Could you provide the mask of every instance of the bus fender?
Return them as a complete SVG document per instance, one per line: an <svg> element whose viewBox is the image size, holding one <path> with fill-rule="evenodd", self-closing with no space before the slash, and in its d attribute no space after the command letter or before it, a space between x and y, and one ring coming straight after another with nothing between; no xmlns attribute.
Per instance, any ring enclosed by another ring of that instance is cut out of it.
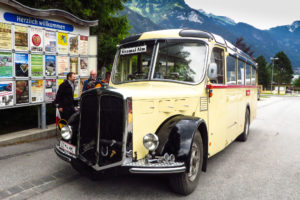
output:
<svg viewBox="0 0 300 200"><path fill-rule="evenodd" d="M189 166L189 158L192 142L197 129L200 131L202 139L203 145L203 162L202 171L206 171L206 167L208 155L208 139L205 121L203 119L189 116L177 115L166 120L158 129L156 133L159 139L159 145L156 151L156 155L162 156L166 153L175 155L176 161L185 162L188 170Z"/></svg>

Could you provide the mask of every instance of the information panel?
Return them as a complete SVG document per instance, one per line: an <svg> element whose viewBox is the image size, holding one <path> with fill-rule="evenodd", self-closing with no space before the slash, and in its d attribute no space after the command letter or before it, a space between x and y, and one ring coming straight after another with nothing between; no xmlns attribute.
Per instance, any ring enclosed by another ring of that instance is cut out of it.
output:
<svg viewBox="0 0 300 200"><path fill-rule="evenodd" d="M11 25L2 23L0 23L0 49L11 50L12 48L12 44L11 29Z"/></svg>
<svg viewBox="0 0 300 200"><path fill-rule="evenodd" d="M56 32L50 31L45 31L44 38L45 46L44 44L46 53L56 53Z"/></svg>
<svg viewBox="0 0 300 200"><path fill-rule="evenodd" d="M52 55L46 55L45 58L45 72L46 76L55 76L56 74L56 56Z"/></svg>
<svg viewBox="0 0 300 200"><path fill-rule="evenodd" d="M58 32L58 53L63 54L68 54L68 34L66 33Z"/></svg>
<svg viewBox="0 0 300 200"><path fill-rule="evenodd" d="M5 82L4 80L4 82L0 81L0 107L11 106L13 105L13 90L12 92L13 85L13 81L9 81Z"/></svg>
<svg viewBox="0 0 300 200"><path fill-rule="evenodd" d="M32 54L31 57L31 74L34 78L35 77L43 76L43 55Z"/></svg>
<svg viewBox="0 0 300 200"><path fill-rule="evenodd" d="M43 50L43 30L35 28L31 28L30 30L31 46L31 51L36 52L42 52Z"/></svg>
<svg viewBox="0 0 300 200"><path fill-rule="evenodd" d="M5 77L12 77L12 53L8 53L0 52L0 78Z"/></svg>
<svg viewBox="0 0 300 200"><path fill-rule="evenodd" d="M15 56L15 72L17 77L28 77L28 67L29 69L28 62L28 54L18 53L16 53Z"/></svg>
<svg viewBox="0 0 300 200"><path fill-rule="evenodd" d="M56 79L46 79L45 97L45 101L50 102L48 101L53 101L55 99L56 91Z"/></svg>
<svg viewBox="0 0 300 200"><path fill-rule="evenodd" d="M43 84L43 80L32 80L31 83L31 95L32 103L43 102L44 100L43 96L44 92L42 91L44 91Z"/></svg>
<svg viewBox="0 0 300 200"><path fill-rule="evenodd" d="M15 26L15 47L14 45L15 50L20 51L28 51L28 29L27 27L19 26Z"/></svg>
<svg viewBox="0 0 300 200"><path fill-rule="evenodd" d="M16 83L16 103L19 104L25 103L29 103L29 91L28 80L17 80Z"/></svg>

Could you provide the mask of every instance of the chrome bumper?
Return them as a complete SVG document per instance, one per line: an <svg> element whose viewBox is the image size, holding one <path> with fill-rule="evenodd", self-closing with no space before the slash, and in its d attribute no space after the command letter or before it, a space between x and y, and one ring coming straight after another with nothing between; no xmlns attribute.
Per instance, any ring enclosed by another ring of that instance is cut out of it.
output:
<svg viewBox="0 0 300 200"><path fill-rule="evenodd" d="M58 146L60 145L56 145L54 149L54 150L58 157L59 157L63 160L67 162L71 162L72 159L76 159L76 157L65 151Z"/></svg>
<svg viewBox="0 0 300 200"><path fill-rule="evenodd" d="M147 159L142 159L135 162L134 162L130 159L125 159L124 163L120 166L123 167L129 168L129 172L135 174L167 174L182 173L186 171L186 168L184 162L169 162L149 163L145 160ZM73 158L74 159L78 159L73 155L72 155L66 151L65 151L58 146L57 144L54 150L57 155L63 160L67 162L71 162Z"/></svg>
<svg viewBox="0 0 300 200"><path fill-rule="evenodd" d="M184 162L168 162L150 163L146 162L146 159L142 159L135 162L125 161L125 163L121 166L125 167L129 167L129 171L130 173L141 174L166 174L177 173L181 173L186 171L186 166L185 168Z"/></svg>

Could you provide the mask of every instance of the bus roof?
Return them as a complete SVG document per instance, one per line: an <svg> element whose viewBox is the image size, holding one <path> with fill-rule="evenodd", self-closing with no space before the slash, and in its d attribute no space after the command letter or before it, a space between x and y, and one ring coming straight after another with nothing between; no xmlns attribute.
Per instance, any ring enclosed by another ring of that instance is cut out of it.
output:
<svg viewBox="0 0 300 200"><path fill-rule="evenodd" d="M165 30L162 30L146 32L134 35L127 38L120 42L123 44L135 41L144 40L156 39L177 38L182 38L186 37L193 38L199 38L204 39L213 40L218 44L227 48L227 51L233 56L238 57L247 62L255 66L256 68L256 64L255 60L241 50L236 47L231 43L223 38L222 36L212 33L206 31L189 29L169 29Z"/></svg>

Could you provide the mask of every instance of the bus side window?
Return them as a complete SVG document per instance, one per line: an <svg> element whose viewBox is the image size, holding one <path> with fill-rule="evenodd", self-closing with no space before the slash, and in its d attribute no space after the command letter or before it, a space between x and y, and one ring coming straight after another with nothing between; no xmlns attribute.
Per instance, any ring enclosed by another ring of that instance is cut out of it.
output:
<svg viewBox="0 0 300 200"><path fill-rule="evenodd" d="M236 58L232 56L228 56L227 59L227 85L236 85L236 79L237 81L236 74Z"/></svg>
<svg viewBox="0 0 300 200"><path fill-rule="evenodd" d="M251 66L252 70L251 77L251 85L256 85L256 70L254 66Z"/></svg>
<svg viewBox="0 0 300 200"><path fill-rule="evenodd" d="M245 67L245 62L241 60L238 60L238 85L244 85L245 81L245 74L244 69L245 69L244 65Z"/></svg>
<svg viewBox="0 0 300 200"><path fill-rule="evenodd" d="M224 50L219 48L214 48L212 52L211 59L211 63L216 63L217 65L217 78L213 80L209 80L213 83L222 84L224 84Z"/></svg>

